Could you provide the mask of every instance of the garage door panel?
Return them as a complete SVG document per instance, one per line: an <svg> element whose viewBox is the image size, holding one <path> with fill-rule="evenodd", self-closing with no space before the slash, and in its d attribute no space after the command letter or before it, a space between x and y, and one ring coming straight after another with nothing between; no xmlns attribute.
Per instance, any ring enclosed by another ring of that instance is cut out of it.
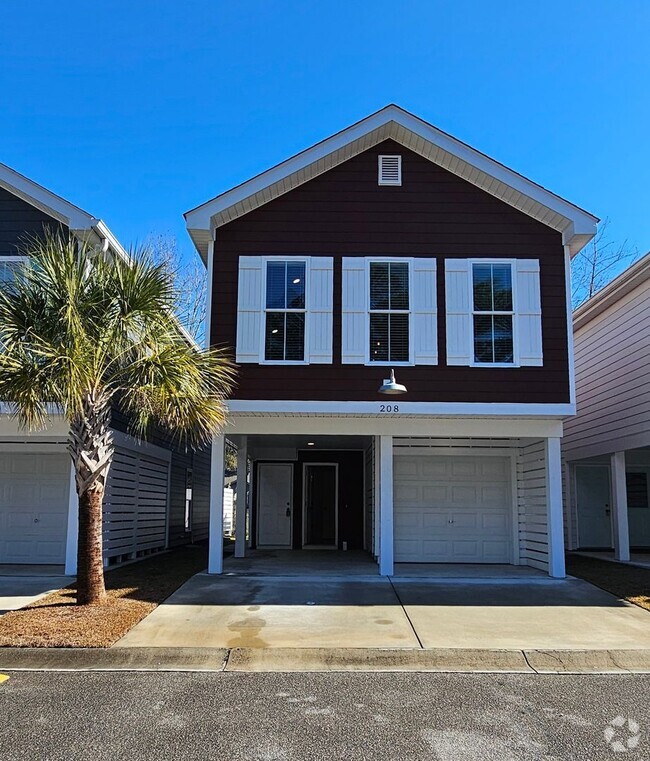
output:
<svg viewBox="0 0 650 761"><path fill-rule="evenodd" d="M48 563L59 564L65 562L65 550L70 472L70 459L66 453L49 454L1 453L0 458L0 470L2 481L0 492L0 563Z"/></svg>
<svg viewBox="0 0 650 761"><path fill-rule="evenodd" d="M395 545L395 558L397 562L470 562L511 563L511 533L512 511L510 460L504 457L429 455L398 455L396 456L394 489L395 511L394 529Z"/></svg>

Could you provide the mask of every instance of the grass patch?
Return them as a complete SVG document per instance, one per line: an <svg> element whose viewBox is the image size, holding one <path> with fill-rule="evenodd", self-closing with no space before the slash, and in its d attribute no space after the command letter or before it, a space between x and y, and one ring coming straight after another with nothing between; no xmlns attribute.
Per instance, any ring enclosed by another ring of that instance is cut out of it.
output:
<svg viewBox="0 0 650 761"><path fill-rule="evenodd" d="M605 561L578 555L569 555L567 559L567 572L571 575L581 578L619 597L650 611L650 570L623 564Z"/></svg>
<svg viewBox="0 0 650 761"><path fill-rule="evenodd" d="M181 547L139 562L108 571L105 575L107 598L102 605L80 606L75 605L76 591L74 585L55 592L20 610L8 612L0 618L0 647L85 647L90 648L109 647L152 611L194 574L207 568L207 550L202 547Z"/></svg>

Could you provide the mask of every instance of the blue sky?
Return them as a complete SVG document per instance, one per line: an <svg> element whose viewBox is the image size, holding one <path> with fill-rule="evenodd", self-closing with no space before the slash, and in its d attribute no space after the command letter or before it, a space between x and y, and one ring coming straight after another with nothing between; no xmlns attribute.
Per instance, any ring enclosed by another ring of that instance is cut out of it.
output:
<svg viewBox="0 0 650 761"><path fill-rule="evenodd" d="M0 160L105 220L126 247L152 234L175 234L186 257L193 248L184 231L183 212L393 101L597 215L611 218L610 238L650 250L650 56L649 52L650 4L647 0L492 0L315 2L222 0L39 0L3 2L0 7Z"/></svg>

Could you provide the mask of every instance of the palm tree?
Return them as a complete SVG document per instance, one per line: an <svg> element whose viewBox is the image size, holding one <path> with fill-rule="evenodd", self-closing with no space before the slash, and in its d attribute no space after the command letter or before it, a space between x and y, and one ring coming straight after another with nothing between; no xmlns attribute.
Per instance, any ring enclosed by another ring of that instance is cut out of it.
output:
<svg viewBox="0 0 650 761"><path fill-rule="evenodd" d="M205 446L226 422L224 399L234 386L235 366L221 350L200 350L183 336L172 310L176 299L172 274L165 265L155 265L144 250L127 257L103 254L65 234L46 231L44 237L29 239L23 248L29 262L17 271L15 280L0 291L0 399L10 402L20 425L31 430L44 427L50 413L62 414L69 425L68 448L75 468L79 510L77 604L99 604L105 596L102 547L102 502L114 450L110 424L112 408L118 408L128 416L133 435L142 438L153 424L159 425L180 443L193 448Z"/></svg>

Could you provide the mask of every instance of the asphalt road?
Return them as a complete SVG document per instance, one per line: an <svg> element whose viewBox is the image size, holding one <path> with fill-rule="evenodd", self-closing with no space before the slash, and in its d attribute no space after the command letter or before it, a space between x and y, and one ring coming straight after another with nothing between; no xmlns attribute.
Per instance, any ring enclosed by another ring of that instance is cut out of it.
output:
<svg viewBox="0 0 650 761"><path fill-rule="evenodd" d="M0 688L0 760L7 761L22 759L45 761L184 759L229 761L239 759L280 760L333 759L475 761L633 759L647 761L650 757L650 676L581 676L405 674L43 673L15 673ZM605 736L609 722L619 716L633 724L611 727Z"/></svg>

